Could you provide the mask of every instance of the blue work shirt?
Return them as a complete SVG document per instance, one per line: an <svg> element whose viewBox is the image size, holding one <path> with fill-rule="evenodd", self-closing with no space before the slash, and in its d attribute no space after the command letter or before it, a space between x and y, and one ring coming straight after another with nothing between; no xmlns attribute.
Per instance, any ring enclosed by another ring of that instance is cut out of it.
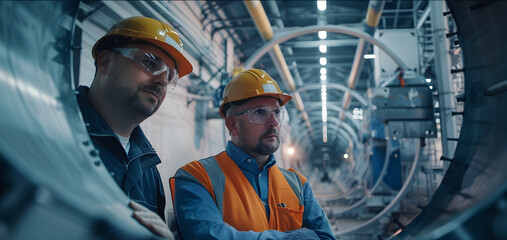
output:
<svg viewBox="0 0 507 240"><path fill-rule="evenodd" d="M329 222L322 208L314 196L310 185L308 181L303 185L304 208L302 229L285 232L281 232L276 230L269 230L261 232L247 231L238 231L233 227L224 222L221 214L214 200L205 187L194 181L176 178L175 181L175 213L183 238L187 240L190 239L335 239ZM275 165L276 161L274 156L270 155L267 162L260 171L256 160L229 141L226 148L226 153L234 161L251 184L264 204L267 216L271 215L268 203L268 169Z"/></svg>

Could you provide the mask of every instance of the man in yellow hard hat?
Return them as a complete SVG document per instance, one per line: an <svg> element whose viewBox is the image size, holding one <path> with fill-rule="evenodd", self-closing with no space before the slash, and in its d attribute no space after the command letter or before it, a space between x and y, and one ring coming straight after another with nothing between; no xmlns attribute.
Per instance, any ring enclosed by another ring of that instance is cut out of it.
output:
<svg viewBox="0 0 507 240"><path fill-rule="evenodd" d="M279 133L284 117L283 107L292 97L282 92L277 84L265 71L252 69L240 73L228 83L224 90L223 102L220 108L220 115L224 118L231 137L224 151L215 156L192 162L180 168L170 182L176 217L183 239L335 239L327 217L314 196L310 185L305 177L291 169L287 170L275 166L276 160L273 154L280 146Z"/></svg>
<svg viewBox="0 0 507 240"><path fill-rule="evenodd" d="M77 99L91 139L94 145L99 151L101 159L113 178L129 198L133 200L130 205L134 210L134 217L142 224L158 235L169 238L173 237L164 221L165 196L159 172L155 166L162 162L138 125L158 110L166 95L167 88L174 88L179 78L192 72L192 66L182 54L182 44L178 35L168 24L148 17L131 17L118 22L93 46L92 55L95 60L96 72L91 87L79 86Z"/></svg>

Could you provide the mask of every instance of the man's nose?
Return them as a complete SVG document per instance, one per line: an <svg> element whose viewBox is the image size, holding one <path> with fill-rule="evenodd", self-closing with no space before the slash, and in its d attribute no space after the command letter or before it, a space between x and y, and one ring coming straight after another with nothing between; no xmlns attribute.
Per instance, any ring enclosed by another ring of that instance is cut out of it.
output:
<svg viewBox="0 0 507 240"><path fill-rule="evenodd" d="M169 83L169 81L167 77L168 72L163 72L163 73L156 75L153 76L153 82L159 84L163 87L167 86Z"/></svg>
<svg viewBox="0 0 507 240"><path fill-rule="evenodd" d="M273 111L270 115L270 116L267 122L268 126L275 126L275 127L280 125L281 124L280 122L277 118L274 112Z"/></svg>

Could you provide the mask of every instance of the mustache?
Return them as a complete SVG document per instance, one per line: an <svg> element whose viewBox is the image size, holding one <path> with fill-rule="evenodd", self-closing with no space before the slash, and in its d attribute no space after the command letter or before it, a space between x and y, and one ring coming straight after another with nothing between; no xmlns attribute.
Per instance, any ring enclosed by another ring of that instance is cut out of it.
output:
<svg viewBox="0 0 507 240"><path fill-rule="evenodd" d="M269 128L262 136L262 137L266 137L265 136L274 134L275 135L278 137L279 133L275 128Z"/></svg>
<svg viewBox="0 0 507 240"><path fill-rule="evenodd" d="M142 85L141 90L143 90L148 91L154 93L159 99L162 95L162 89L159 85L155 84L148 84L143 86Z"/></svg>

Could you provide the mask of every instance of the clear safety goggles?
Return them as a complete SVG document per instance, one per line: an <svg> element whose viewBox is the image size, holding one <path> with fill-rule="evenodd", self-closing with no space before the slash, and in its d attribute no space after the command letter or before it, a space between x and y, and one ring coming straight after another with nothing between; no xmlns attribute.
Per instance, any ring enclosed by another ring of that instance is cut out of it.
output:
<svg viewBox="0 0 507 240"><path fill-rule="evenodd" d="M145 69L154 76L166 73L166 76L169 83L168 86L169 88L174 89L177 83L179 76L177 70L174 66L168 64L161 58L157 55L147 50L140 48L115 48L111 50L117 52L123 56L137 63Z"/></svg>
<svg viewBox="0 0 507 240"><path fill-rule="evenodd" d="M280 123L282 123L284 119L284 110L282 107L278 107L260 106L262 107L257 107L251 108L245 111L240 112L230 115L232 116L236 116L240 115L245 114L246 119L250 122L256 124L264 124L268 122L272 114L274 114L276 119Z"/></svg>

